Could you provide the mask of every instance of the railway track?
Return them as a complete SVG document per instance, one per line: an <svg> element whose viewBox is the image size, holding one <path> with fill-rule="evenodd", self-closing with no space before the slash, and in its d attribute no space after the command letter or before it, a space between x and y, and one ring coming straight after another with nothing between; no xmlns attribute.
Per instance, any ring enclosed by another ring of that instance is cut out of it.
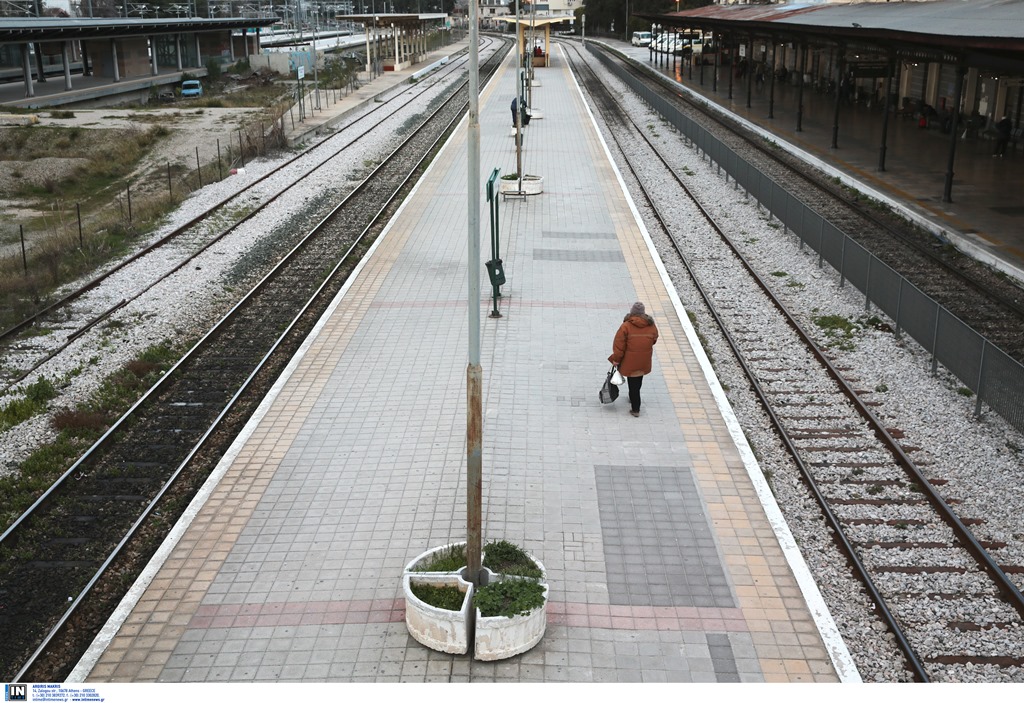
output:
<svg viewBox="0 0 1024 703"><path fill-rule="evenodd" d="M0 333L0 349L4 350L4 363L0 368L0 393L19 383L91 330L174 274L190 266L195 260L241 227L286 198L299 184L339 160L367 137L383 129L393 131L410 117L409 111L420 96L438 86L442 88L464 68L467 60L464 56L440 68L426 81L415 83L393 93L346 125L344 130L308 148L231 194L212 204L183 224L171 230L134 254L64 294ZM481 41L484 52L494 43L492 38ZM388 118L378 123L379 116L387 114ZM40 335L38 330L46 330L50 334Z"/></svg>
<svg viewBox="0 0 1024 703"><path fill-rule="evenodd" d="M1015 360L1024 364L1024 291L1012 281L950 247L942 246L935 237L824 175L784 150L774 148L761 136L752 134L737 123L708 108L699 101L689 99L686 94L609 52L605 56L611 56L633 77L671 101L681 113L709 131L744 160L753 165L770 179L798 197L808 206L856 241Z"/></svg>
<svg viewBox="0 0 1024 703"><path fill-rule="evenodd" d="M9 681L54 681L66 676L191 498L325 309L444 139L459 121L468 106L467 81L324 219L189 352L87 451L49 490L0 537L0 622L11 635L0 642L0 676ZM510 43L502 42L502 49L480 64L482 86L495 71Z"/></svg>
<svg viewBox="0 0 1024 703"><path fill-rule="evenodd" d="M936 488L943 479L927 476L919 464L930 457L905 448L875 416L855 383L819 348L745 258L733 241L742 225L719 223L693 196L668 155L623 110L617 97L576 47L569 46L573 66L602 117L651 219L671 244L736 359L781 441L818 505L835 540L871 602L870 606L898 647L907 669L900 680L937 681L1024 680L1024 598L1008 573L1024 572L1020 551L1002 542L978 539L968 526L984 523L985 515L958 515L956 501L946 500ZM879 634L875 656L886 656L886 636Z"/></svg>

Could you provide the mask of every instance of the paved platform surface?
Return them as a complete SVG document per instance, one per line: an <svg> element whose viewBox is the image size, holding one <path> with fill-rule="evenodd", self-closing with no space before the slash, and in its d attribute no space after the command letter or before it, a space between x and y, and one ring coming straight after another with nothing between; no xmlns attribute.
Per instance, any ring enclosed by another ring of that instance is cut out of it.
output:
<svg viewBox="0 0 1024 703"><path fill-rule="evenodd" d="M615 171L559 50L532 97L544 116L526 128L525 171L545 176L544 194L501 202L501 252L507 276L498 318L490 318L489 286L483 285L481 349L484 378L483 538L514 540L544 561L552 588L546 636L534 649L511 659L487 663L426 649L406 632L400 577L405 563L427 549L465 538L467 302L466 127L460 128L323 319L75 673L71 682L437 682L498 681L737 682L858 681L857 672L801 560L689 324ZM661 331L639 418L631 417L624 399L603 407L597 397L614 333L633 300L644 300ZM507 60L481 99L481 187L493 168L516 170L508 107L516 77ZM488 218L483 211L481 239L487 257Z"/></svg>
<svg viewBox="0 0 1024 703"><path fill-rule="evenodd" d="M717 87L713 78L714 66L705 66L703 80L698 66L684 65L681 58L652 60L650 50L619 41L603 39L599 41L637 60L688 90L743 119L778 143L781 139L794 152L843 179L847 184L897 209L909 218L952 241L962 250L1024 281L1024 156L1024 143L1009 148L1004 158L993 158L994 140L981 136L957 139L951 202L943 202L951 136L936 129L918 129L916 120L890 115L886 135L885 171L878 170L884 118L880 105L843 105L840 114L836 149L832 145L835 98L805 87L802 98L803 110L800 133L796 131L799 88L776 80L774 95L768 83L752 86L748 108L746 79L733 78L732 99L728 87L730 67L720 67Z"/></svg>

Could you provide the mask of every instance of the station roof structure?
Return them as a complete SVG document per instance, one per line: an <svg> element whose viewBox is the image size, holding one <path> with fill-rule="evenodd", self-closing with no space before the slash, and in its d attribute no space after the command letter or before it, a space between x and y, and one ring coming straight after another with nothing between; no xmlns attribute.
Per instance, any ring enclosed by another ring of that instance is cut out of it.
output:
<svg viewBox="0 0 1024 703"><path fill-rule="evenodd" d="M72 18L42 17L38 18L0 18L0 43L15 43L107 39L154 34L252 29L271 25L279 21L277 17L250 18L157 18L149 19L95 18Z"/></svg>
<svg viewBox="0 0 1024 703"><path fill-rule="evenodd" d="M549 17L540 17L532 18L523 16L518 19L518 24L528 27L540 27L568 22L572 22L574 18L569 16ZM506 22L513 25L517 24L517 18L514 16L499 16L501 17L487 18Z"/></svg>
<svg viewBox="0 0 1024 703"><path fill-rule="evenodd" d="M392 24L413 24L421 21L436 20L444 20L450 16L446 13L377 13L375 14L353 14L337 15L337 19L380 27L386 27Z"/></svg>
<svg viewBox="0 0 1024 703"><path fill-rule="evenodd" d="M659 14L637 13L638 17L666 26L697 28L725 34L739 33L778 38L785 41L802 41L875 47L929 60L953 62L962 61L969 65L1014 73L1024 72L1024 0L932 0L928 2L856 2L845 4L792 3L764 5L712 5L682 12Z"/></svg>

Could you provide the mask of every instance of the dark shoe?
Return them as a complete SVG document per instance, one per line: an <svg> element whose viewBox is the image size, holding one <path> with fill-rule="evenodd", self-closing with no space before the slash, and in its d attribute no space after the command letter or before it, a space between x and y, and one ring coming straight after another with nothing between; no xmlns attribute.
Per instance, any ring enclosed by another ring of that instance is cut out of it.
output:
<svg viewBox="0 0 1024 703"><path fill-rule="evenodd" d="M639 417L640 412L638 411L640 410L632 410L631 408L630 413L633 417Z"/></svg>

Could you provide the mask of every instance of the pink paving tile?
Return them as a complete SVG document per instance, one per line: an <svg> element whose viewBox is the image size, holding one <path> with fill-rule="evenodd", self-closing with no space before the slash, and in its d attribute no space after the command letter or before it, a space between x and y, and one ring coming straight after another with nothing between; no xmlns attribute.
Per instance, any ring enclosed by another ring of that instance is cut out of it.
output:
<svg viewBox="0 0 1024 703"><path fill-rule="evenodd" d="M301 614L301 625L318 625L323 624L324 618L324 612L309 612Z"/></svg>
<svg viewBox="0 0 1024 703"><path fill-rule="evenodd" d="M213 617L207 616L193 616L189 622L189 627L196 629L208 629L211 625L213 621Z"/></svg>

